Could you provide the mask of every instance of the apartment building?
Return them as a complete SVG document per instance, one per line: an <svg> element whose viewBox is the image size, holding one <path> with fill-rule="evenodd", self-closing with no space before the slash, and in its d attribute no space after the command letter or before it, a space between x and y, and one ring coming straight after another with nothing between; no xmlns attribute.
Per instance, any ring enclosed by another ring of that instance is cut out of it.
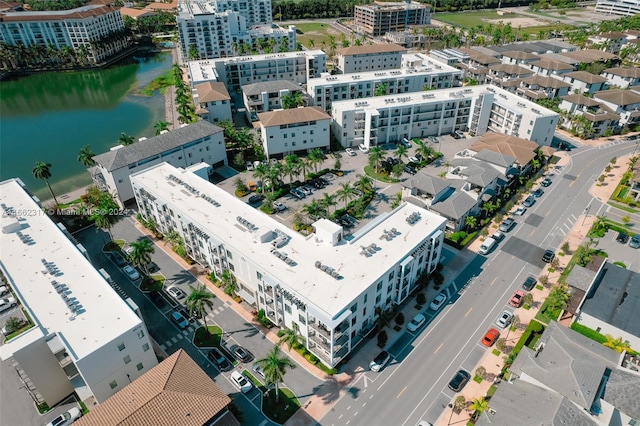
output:
<svg viewBox="0 0 640 426"><path fill-rule="evenodd" d="M28 318L34 326L7 341L0 347L0 357L3 361L13 357L20 378L27 383L35 400L54 406L74 392L83 400L93 397L98 402L102 402L157 364L145 324L136 312L137 307L129 300L122 300L101 274L90 262L83 247L70 239L70 234L46 215L38 201L31 196L20 179L10 179L0 183L0 206L3 211L2 221L0 270L8 282L16 299L22 306L11 315Z"/></svg>
<svg viewBox="0 0 640 426"><path fill-rule="evenodd" d="M290 81L284 80L274 80L276 81L263 82L246 85L242 87L243 99L247 119L252 122L258 120L258 114L284 108L282 102L282 98L289 94L299 94L303 100L307 102L308 98L300 86Z"/></svg>
<svg viewBox="0 0 640 426"><path fill-rule="evenodd" d="M350 99L369 98L374 96L377 90L386 89L386 94L400 94L461 86L463 73L459 70L422 54L407 54L400 69L335 75L325 74L317 78L309 79L307 83L307 92L313 97L315 105L329 111L333 102Z"/></svg>
<svg viewBox="0 0 640 426"><path fill-rule="evenodd" d="M242 86L255 83L277 80L287 80L299 84L305 84L307 80L326 72L326 54L321 50L307 50L309 51L254 55L203 61L191 61L187 63L191 85L209 81L218 81L224 83L230 92L241 90Z"/></svg>
<svg viewBox="0 0 640 426"><path fill-rule="evenodd" d="M214 0L214 3L218 12L223 12L229 10L239 13L244 17L248 26L266 25L272 23L272 13L271 0Z"/></svg>
<svg viewBox="0 0 640 426"><path fill-rule="evenodd" d="M143 138L131 145L114 147L110 151L97 155L93 158L97 165L89 169L94 182L99 189L108 191L116 196L116 201L122 206L134 197L130 181L131 174L145 169L155 164L166 162L179 167L185 167L200 163L205 163L211 166L216 167L228 164L223 133L221 128L207 121L201 120L195 123L149 138Z"/></svg>
<svg viewBox="0 0 640 426"><path fill-rule="evenodd" d="M605 78L606 78L609 85L625 89L634 86L640 85L640 69L635 67L617 67L615 68L610 68L605 70L600 74Z"/></svg>
<svg viewBox="0 0 640 426"><path fill-rule="evenodd" d="M227 269L237 278L239 295L256 309L262 309L274 324L299 331L308 350L329 366L336 366L373 329L376 317L376 308L387 309L406 300L415 286L416 278L423 273L432 273L439 264L444 235L445 219L414 205L407 203L374 219L365 227L353 233L353 238L346 240L341 226L322 218L313 224L315 231L311 236L303 236L213 184L187 171L163 163L131 177L140 213L146 218L154 218L162 232L174 231L180 234L190 257L219 276Z"/></svg>
<svg viewBox="0 0 640 426"><path fill-rule="evenodd" d="M330 132L331 116L318 107L301 107L298 108L265 112L258 114L260 136L264 152L267 158L281 158L286 155L294 153L306 154L310 150L317 148L328 151L330 144Z"/></svg>
<svg viewBox="0 0 640 426"><path fill-rule="evenodd" d="M597 0L595 11L597 13L622 16L632 16L640 13L640 0Z"/></svg>
<svg viewBox="0 0 640 426"><path fill-rule="evenodd" d="M488 131L502 133L530 140L542 145L550 145L559 118L558 114L500 88L488 85L444 89L435 91L376 97L364 100L351 100L334 102L332 106L332 128L335 138L345 147L355 147L362 144L368 147L391 142L396 142L402 139L447 134L456 130L467 131L475 135L481 135Z"/></svg>
<svg viewBox="0 0 640 426"><path fill-rule="evenodd" d="M195 85L192 90L193 101L196 108L195 113L204 120L214 123L226 120L232 120L231 102L231 98L224 84L219 82L206 82Z"/></svg>
<svg viewBox="0 0 640 426"><path fill-rule="evenodd" d="M374 44L372 45L352 46L347 48L337 49L337 58L336 65L339 71L344 74L365 72L370 71L379 71L400 68L402 63L402 56L407 53L407 48L394 44Z"/></svg>
<svg viewBox="0 0 640 426"><path fill-rule="evenodd" d="M124 30L124 24L119 9L109 4L96 2L78 8L60 11L6 11L0 12L0 41L11 46L23 45L27 47L35 45L46 47L52 46L59 50L68 47L75 50L86 49L88 61L93 64L98 63L128 47L130 43L124 38L120 40L113 40L109 43L97 43Z"/></svg>
<svg viewBox="0 0 640 426"><path fill-rule="evenodd" d="M354 24L358 32L362 32L370 37L377 37L382 36L389 32L399 32L408 30L409 26L422 25L429 25L431 21L430 10L430 5L409 0L405 2L375 2L372 4L356 5L354 9Z"/></svg>

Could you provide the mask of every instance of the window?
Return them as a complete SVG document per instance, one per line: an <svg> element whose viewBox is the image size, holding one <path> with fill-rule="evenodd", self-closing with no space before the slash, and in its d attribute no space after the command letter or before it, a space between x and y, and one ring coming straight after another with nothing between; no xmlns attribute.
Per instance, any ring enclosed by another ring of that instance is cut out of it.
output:
<svg viewBox="0 0 640 426"><path fill-rule="evenodd" d="M292 313L291 306L286 304L285 305L285 311L290 314Z"/></svg>
<svg viewBox="0 0 640 426"><path fill-rule="evenodd" d="M259 272L256 272L256 275L258 280L262 280L263 279L263 275Z"/></svg>
<svg viewBox="0 0 640 426"><path fill-rule="evenodd" d="M109 385L111 389L113 389L117 387L117 383L115 380L111 382L110 383Z"/></svg>
<svg viewBox="0 0 640 426"><path fill-rule="evenodd" d="M390 284L387 288L387 293L391 293L393 286L393 284Z"/></svg>
<svg viewBox="0 0 640 426"><path fill-rule="evenodd" d="M351 325L354 326L355 326L357 321L357 317L355 315L352 319Z"/></svg>
<svg viewBox="0 0 640 426"><path fill-rule="evenodd" d="M376 292L377 292L381 291L382 287L382 283L383 285L382 281L378 283L376 288Z"/></svg>
<svg viewBox="0 0 640 426"><path fill-rule="evenodd" d="M351 312L355 313L357 309L357 303L356 303L350 308L351 310Z"/></svg>
<svg viewBox="0 0 640 426"><path fill-rule="evenodd" d="M144 352L148 351L149 349L150 348L148 343L144 343L142 347Z"/></svg>
<svg viewBox="0 0 640 426"><path fill-rule="evenodd" d="M299 322L306 325L306 321L304 316L301 314L299 314Z"/></svg>
<svg viewBox="0 0 640 426"><path fill-rule="evenodd" d="M141 331L138 331L137 335L139 339L143 338L145 335L143 330L139 330Z"/></svg>
<svg viewBox="0 0 640 426"><path fill-rule="evenodd" d="M379 293L376 297L375 302L376 305L379 304L379 303L381 299L381 295Z"/></svg>
<svg viewBox="0 0 640 426"><path fill-rule="evenodd" d="M144 368L142 363L138 363L136 367L138 371L142 370Z"/></svg>
<svg viewBox="0 0 640 426"><path fill-rule="evenodd" d="M123 342L121 342L118 346L118 350L121 351L125 349L125 346Z"/></svg>
<svg viewBox="0 0 640 426"><path fill-rule="evenodd" d="M362 313L363 317L367 316L366 315L366 307L364 307Z"/></svg>
<svg viewBox="0 0 640 426"><path fill-rule="evenodd" d="M367 303L368 295L369 294L365 294L364 297L364 301L365 305Z"/></svg>
<svg viewBox="0 0 640 426"><path fill-rule="evenodd" d="M230 259L234 258L232 257L232 253L228 250L225 252L227 253L227 257Z"/></svg>
<svg viewBox="0 0 640 426"><path fill-rule="evenodd" d="M124 357L123 360L125 364L127 364L131 362L131 359L129 355L128 355Z"/></svg>

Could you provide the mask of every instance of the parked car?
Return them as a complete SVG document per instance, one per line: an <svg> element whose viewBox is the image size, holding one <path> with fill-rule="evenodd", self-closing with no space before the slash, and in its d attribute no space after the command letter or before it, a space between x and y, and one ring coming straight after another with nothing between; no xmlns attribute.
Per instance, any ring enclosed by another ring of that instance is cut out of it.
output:
<svg viewBox="0 0 640 426"><path fill-rule="evenodd" d="M179 327L183 329L187 327L189 323L187 319L179 312L178 311L174 311L171 315L172 318L176 323Z"/></svg>
<svg viewBox="0 0 640 426"><path fill-rule="evenodd" d="M522 204L523 206L528 208L532 206L535 202L535 198L534 197L530 195L524 200Z"/></svg>
<svg viewBox="0 0 640 426"><path fill-rule="evenodd" d="M400 142L400 144L407 148L410 148L412 145L410 141L406 138L402 138Z"/></svg>
<svg viewBox="0 0 640 426"><path fill-rule="evenodd" d="M500 333L497 329L493 328L490 328L485 334L481 340L481 343L485 346L490 347L496 342L500 335Z"/></svg>
<svg viewBox="0 0 640 426"><path fill-rule="evenodd" d="M409 323L407 327L408 331L413 332L417 331L424 324L426 320L425 316L423 314L417 313L412 319Z"/></svg>
<svg viewBox="0 0 640 426"><path fill-rule="evenodd" d="M207 356L211 361L215 363L218 368L222 371L227 371L232 368L231 364L221 352L218 348L214 348L209 351Z"/></svg>
<svg viewBox="0 0 640 426"><path fill-rule="evenodd" d="M359 143L358 148L361 152L366 154L367 153L369 152L369 148L364 145L365 144L360 144Z"/></svg>
<svg viewBox="0 0 640 426"><path fill-rule="evenodd" d="M310 196L313 195L313 191L307 186L306 185L299 188L297 189L300 191L306 196Z"/></svg>
<svg viewBox="0 0 640 426"><path fill-rule="evenodd" d="M127 265L122 268L123 272L127 275L130 280L135 281L139 279L140 279L140 275L136 269L132 266L131 265Z"/></svg>
<svg viewBox="0 0 640 426"><path fill-rule="evenodd" d="M465 370L459 370L456 374L448 384L449 389L453 390L455 392L461 391L470 379L470 373Z"/></svg>
<svg viewBox="0 0 640 426"><path fill-rule="evenodd" d="M518 206L514 212L512 213L517 216L521 216L525 213L527 209L523 206Z"/></svg>
<svg viewBox="0 0 640 426"><path fill-rule="evenodd" d="M414 156L410 156L408 159L409 162L412 163L418 163L421 161L419 160L415 157Z"/></svg>
<svg viewBox="0 0 640 426"><path fill-rule="evenodd" d="M260 366L256 363L257 364L254 364L252 369L256 374L262 378L262 380L265 380L265 376L264 372Z"/></svg>
<svg viewBox="0 0 640 426"><path fill-rule="evenodd" d="M632 248L636 248L634 249L640 248L640 234L637 234L630 238L629 246Z"/></svg>
<svg viewBox="0 0 640 426"><path fill-rule="evenodd" d="M407 165L403 168L404 172L405 172L411 175L415 175L416 174L416 170L412 167L409 165Z"/></svg>
<svg viewBox="0 0 640 426"><path fill-rule="evenodd" d="M504 220L499 227L500 232L508 232L512 229L515 224L515 220L514 219L509 217Z"/></svg>
<svg viewBox="0 0 640 426"><path fill-rule="evenodd" d="M117 267L124 267L127 263L126 259L118 252L109 252L109 258L115 263Z"/></svg>
<svg viewBox="0 0 640 426"><path fill-rule="evenodd" d="M544 190L543 192L542 188L537 188L532 194L534 197L539 198L544 194Z"/></svg>
<svg viewBox="0 0 640 426"><path fill-rule="evenodd" d="M555 255L554 251L550 250L546 250L543 255L542 258L543 261L547 263L551 263L554 260L555 256Z"/></svg>
<svg viewBox="0 0 640 426"><path fill-rule="evenodd" d="M174 285L171 285L167 287L167 292L173 297L178 300L180 300L186 298L186 293L182 290Z"/></svg>
<svg viewBox="0 0 640 426"><path fill-rule="evenodd" d="M352 149L350 148L346 148L346 153L350 156L356 156L356 152Z"/></svg>
<svg viewBox="0 0 640 426"><path fill-rule="evenodd" d="M369 366L371 371L377 372L381 371L391 358L389 353L385 351L381 351L370 363Z"/></svg>
<svg viewBox="0 0 640 426"><path fill-rule="evenodd" d="M616 238L616 241L622 244L626 244L629 240L629 235L623 232L619 232Z"/></svg>
<svg viewBox="0 0 640 426"><path fill-rule="evenodd" d="M0 312L3 312L17 305L17 303L14 297L10 296L5 298L0 299Z"/></svg>
<svg viewBox="0 0 640 426"><path fill-rule="evenodd" d="M497 241L491 237L487 237L481 244L478 250L478 253L484 255L488 254L493 248L496 245Z"/></svg>
<svg viewBox="0 0 640 426"><path fill-rule="evenodd" d="M426 138L433 143L439 143L439 139L438 138L434 136L429 136L431 137Z"/></svg>
<svg viewBox="0 0 640 426"><path fill-rule="evenodd" d="M294 197L298 199L302 199L306 197L304 193L298 189L295 188L290 191L290 192Z"/></svg>
<svg viewBox="0 0 640 426"><path fill-rule="evenodd" d="M250 391L253 387L253 386L249 380L238 371L233 371L231 375L232 380L236 386L240 389L242 393L246 393Z"/></svg>
<svg viewBox="0 0 640 426"><path fill-rule="evenodd" d="M260 202L264 199L264 196L260 194L256 194L249 197L248 202L250 204L256 204Z"/></svg>
<svg viewBox="0 0 640 426"><path fill-rule="evenodd" d="M237 345L232 348L232 352L234 356L238 361L242 362L246 362L250 360L251 356L249 352L241 346Z"/></svg>
<svg viewBox="0 0 640 426"><path fill-rule="evenodd" d="M270 164L273 166L279 163L279 161L277 159L273 158L270 159Z"/></svg>
<svg viewBox="0 0 640 426"><path fill-rule="evenodd" d="M245 166L247 171L252 171L254 170L254 166L253 165L250 161L246 161L245 164Z"/></svg>
<svg viewBox="0 0 640 426"><path fill-rule="evenodd" d="M513 313L505 310L501 314L496 321L496 325L501 328L506 328L511 322L513 317Z"/></svg>
<svg viewBox="0 0 640 426"><path fill-rule="evenodd" d="M491 236L491 238L495 240L497 242L499 242L503 240L505 236L503 232L499 230L496 230Z"/></svg>
<svg viewBox="0 0 640 426"><path fill-rule="evenodd" d="M72 408L56 417L50 422L45 425L48 426L67 426L72 424L73 422L81 417L81 411L76 407L72 407Z"/></svg>
<svg viewBox="0 0 640 426"><path fill-rule="evenodd" d="M4 296L5 294L9 293L9 288L6 286L0 286L0 296Z"/></svg>
<svg viewBox="0 0 640 426"><path fill-rule="evenodd" d="M273 207L275 211L280 212L281 212L287 209L287 208L285 205L280 202L276 201L273 202Z"/></svg>
<svg viewBox="0 0 640 426"><path fill-rule="evenodd" d="M509 301L510 305L516 308L520 307L523 301L524 293L522 290L516 290L511 297Z"/></svg>
<svg viewBox="0 0 640 426"><path fill-rule="evenodd" d="M458 136L457 139L465 139L466 137L466 136L462 131L456 130L454 133Z"/></svg>
<svg viewBox="0 0 640 426"><path fill-rule="evenodd" d="M552 184L552 180L548 177L546 177L541 183L541 184L543 187L547 187L551 185Z"/></svg>
<svg viewBox="0 0 640 426"><path fill-rule="evenodd" d="M429 306L429 309L436 311L440 309L444 304L447 299L447 296L444 292L440 292L431 303Z"/></svg>
<svg viewBox="0 0 640 426"><path fill-rule="evenodd" d="M532 276L528 276L530 277L527 277L522 285L522 288L527 291L531 291L533 289L537 282L536 278Z"/></svg>

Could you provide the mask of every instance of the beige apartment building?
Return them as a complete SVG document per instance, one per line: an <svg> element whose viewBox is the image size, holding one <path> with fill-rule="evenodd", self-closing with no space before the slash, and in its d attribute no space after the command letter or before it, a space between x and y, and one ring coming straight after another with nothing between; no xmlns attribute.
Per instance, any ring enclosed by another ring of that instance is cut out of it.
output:
<svg viewBox="0 0 640 426"><path fill-rule="evenodd" d="M357 29L371 37L384 36L387 32L407 31L410 25L426 25L430 24L430 6L428 5L413 1L407 2L375 2L372 4L356 5L354 12L354 22Z"/></svg>

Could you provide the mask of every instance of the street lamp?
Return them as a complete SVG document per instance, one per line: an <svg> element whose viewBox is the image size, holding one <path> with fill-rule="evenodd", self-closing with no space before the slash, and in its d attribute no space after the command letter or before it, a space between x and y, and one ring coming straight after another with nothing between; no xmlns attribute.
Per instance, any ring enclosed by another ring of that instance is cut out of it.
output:
<svg viewBox="0 0 640 426"><path fill-rule="evenodd" d="M589 212L590 210L590 205L591 204L587 205L584 211L584 215L582 225L583 227L585 222Z"/></svg>

